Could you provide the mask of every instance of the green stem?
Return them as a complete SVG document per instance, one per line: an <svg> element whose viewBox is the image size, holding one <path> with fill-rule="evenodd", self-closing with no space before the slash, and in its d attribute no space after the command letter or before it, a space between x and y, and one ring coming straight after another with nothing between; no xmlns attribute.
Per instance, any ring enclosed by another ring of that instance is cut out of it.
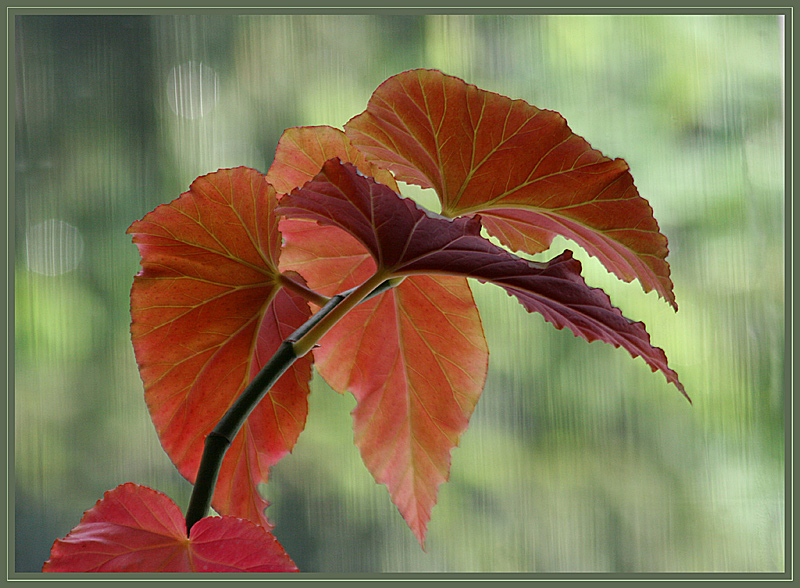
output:
<svg viewBox="0 0 800 588"><path fill-rule="evenodd" d="M302 356L312 349L316 344L346 313L369 297L370 294L384 282L384 277L380 274L375 274L364 283L349 292L347 296L302 336L294 342L293 347L298 357ZM391 282L388 287L395 285Z"/></svg>
<svg viewBox="0 0 800 588"><path fill-rule="evenodd" d="M204 449L186 515L187 536L195 523L207 515L224 455L253 409L296 359L305 355L328 330L349 310L358 304L396 285L396 280L381 281L376 275L360 286L334 296L314 315L283 342L272 357L240 395L205 439ZM298 351L297 346L302 340L305 351Z"/></svg>

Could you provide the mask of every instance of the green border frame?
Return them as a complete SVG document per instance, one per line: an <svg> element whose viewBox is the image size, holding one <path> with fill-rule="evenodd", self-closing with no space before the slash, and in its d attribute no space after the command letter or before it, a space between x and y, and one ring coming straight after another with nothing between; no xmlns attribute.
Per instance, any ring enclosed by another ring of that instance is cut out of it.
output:
<svg viewBox="0 0 800 588"><path fill-rule="evenodd" d="M793 27L793 4L757 7L751 6L700 6L687 2L661 6L600 6L595 2L574 2L569 6L536 5L506 2L501 6L465 6L461 3L438 1L435 6L422 2L377 7L370 3L351 1L345 6L333 6L324 2L306 2L302 5L288 6L278 2L273 6L260 5L227 7L197 6L189 2L171 2L172 6L108 6L106 2L85 2L79 7L63 6L56 2L44 2L37 6L6 6L8 59L6 84L8 153L7 161L6 246L6 352L2 359L7 375L6 421L7 425L6 502L5 516L7 548L2 551L5 567L4 582L40 583L57 581L104 582L163 582L208 581L301 583L308 582L369 582L382 581L473 582L477 581L524 582L551 582L559 586L588 581L608 582L683 581L719 582L744 581L793 581L793 469L792 452L793 330L792 294L793 276ZM393 15L458 14L647 14L670 15L733 14L771 14L784 16L785 97L785 213L785 285L786 303L785 373L785 480L785 571L781 573L643 573L624 574L602 573L416 573L332 574L312 573L263 575L259 574L66 574L19 573L13 572L14 535L13 488L14 422L13 281L14 240L11 235L14 215L14 143L15 87L14 70L14 16L31 14L84 15L253 14L382 14Z"/></svg>

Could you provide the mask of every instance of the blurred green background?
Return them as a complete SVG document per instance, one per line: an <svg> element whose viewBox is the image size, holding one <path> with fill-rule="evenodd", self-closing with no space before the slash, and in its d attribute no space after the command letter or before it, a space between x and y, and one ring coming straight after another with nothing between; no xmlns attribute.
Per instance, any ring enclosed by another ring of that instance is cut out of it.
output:
<svg viewBox="0 0 800 588"><path fill-rule="evenodd" d="M15 20L15 252L14 531L16 572L39 571L55 538L64 536L105 491L129 480L165 492L184 509L191 489L164 455L149 420L129 338L129 290L140 259L125 230L133 221L185 191L194 178L222 167L247 165L266 173L284 127L323 124L339 126L363 110L372 91L388 76L415 67L438 68L480 87L563 113L573 130L610 157L624 157L670 243L670 260L679 312L635 284L621 284L580 251L588 284L603 287L628 317L646 322L654 344L664 349L694 402L692 407L664 378L624 351L557 331L494 287L474 284L491 353L488 383L460 447L454 450L451 479L441 490L423 553L382 487L373 482L352 442L352 396L335 394L315 377L308 424L293 454L275 467L266 493L278 538L303 571L332 573L428 571L471 572L782 572L785 564L784 371L784 179L783 22L778 15L708 16L378 15L122 16L17 16ZM572 245L559 240L546 258Z"/></svg>

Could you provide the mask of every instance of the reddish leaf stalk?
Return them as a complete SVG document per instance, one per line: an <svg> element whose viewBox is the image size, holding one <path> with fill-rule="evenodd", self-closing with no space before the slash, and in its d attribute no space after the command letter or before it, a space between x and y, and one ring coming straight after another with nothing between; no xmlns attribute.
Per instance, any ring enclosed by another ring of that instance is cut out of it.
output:
<svg viewBox="0 0 800 588"><path fill-rule="evenodd" d="M325 306L331 299L315 291L300 283L293 280L285 274L280 274L279 279L281 285L299 295L309 302L321 307Z"/></svg>
<svg viewBox="0 0 800 588"><path fill-rule="evenodd" d="M377 274L362 285L331 297L321 309L282 343L276 352L231 406L205 440L204 449L186 515L186 531L188 536L193 525L208 514L224 455L252 411L276 382L296 360L312 349L318 340L341 318L351 309L360 303L396 285L398 280L384 280Z"/></svg>

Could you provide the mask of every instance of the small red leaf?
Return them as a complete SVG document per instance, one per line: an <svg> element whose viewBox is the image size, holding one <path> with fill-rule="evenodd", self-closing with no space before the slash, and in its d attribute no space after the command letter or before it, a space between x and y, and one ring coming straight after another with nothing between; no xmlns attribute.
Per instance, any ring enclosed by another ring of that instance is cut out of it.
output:
<svg viewBox="0 0 800 588"><path fill-rule="evenodd" d="M507 247L533 254L547 249L556 233L576 241L622 280L639 279L645 291L655 290L676 308L667 258L667 239L661 234L649 203L638 195L626 163L620 159L610 160L572 132L559 113L539 109L525 102L483 90L435 70L411 70L387 79L373 94L365 111L348 122L344 128L354 145L374 163L394 172L398 179L437 190L445 216L481 214L487 219L483 225Z"/></svg>
<svg viewBox="0 0 800 588"><path fill-rule="evenodd" d="M310 287L328 297L361 284L375 272L376 265L370 253L355 239L345 231L333 226L322 226L313 221L283 218L280 224L285 240L284 248L281 258L281 269L295 271L303 277Z"/></svg>
<svg viewBox="0 0 800 588"><path fill-rule="evenodd" d="M277 267L281 241L274 212L276 193L258 172L244 168L217 172L197 179L190 190L172 203L160 206L128 229L142 256L142 269L134 280L131 297L133 347L145 387L145 398L162 445L183 476L194 483L205 439L236 398L288 335L307 320L311 312L304 300L279 287ZM267 481L269 467L290 451L305 423L311 357L298 359L254 410L224 457L212 504L219 513L250 519L258 524L269 525L263 511L268 504L259 494L256 485Z"/></svg>
<svg viewBox="0 0 800 588"><path fill-rule="evenodd" d="M650 345L650 338L643 324L627 320L602 290L587 287L580 274L580 263L568 251L547 263L531 262L515 256L480 236L480 221L476 218L461 217L450 220L422 209L411 200L401 198L389 188L359 174L353 166L333 160L326 163L314 180L283 198L278 213L313 220L347 230L370 251L378 264L378 271L387 277L425 273L440 273L470 277L497 284L518 298L528 311L538 311L558 329L568 327L576 335L591 341L599 339L628 350L634 357L641 356L654 371L658 370L685 395L676 373L668 367L665 354L661 349Z"/></svg>
<svg viewBox="0 0 800 588"><path fill-rule="evenodd" d="M51 573L70 572L76 573L99 572L167 572L180 573L203 572L298 572L297 568L275 538L265 529L249 521L228 516L203 518L196 523L187 538L185 521L178 506L167 496L149 488L128 483L105 493L104 497L85 513L80 522L65 538L56 540L42 571Z"/></svg>
<svg viewBox="0 0 800 588"><path fill-rule="evenodd" d="M343 131L328 126L292 127L285 130L279 141L273 162L266 176L267 181L280 193L288 193L293 189L302 185L316 175L325 161L335 157L354 165L367 175L374 177L397 192L397 185L391 173L374 165L366 160L364 154L354 147Z"/></svg>

